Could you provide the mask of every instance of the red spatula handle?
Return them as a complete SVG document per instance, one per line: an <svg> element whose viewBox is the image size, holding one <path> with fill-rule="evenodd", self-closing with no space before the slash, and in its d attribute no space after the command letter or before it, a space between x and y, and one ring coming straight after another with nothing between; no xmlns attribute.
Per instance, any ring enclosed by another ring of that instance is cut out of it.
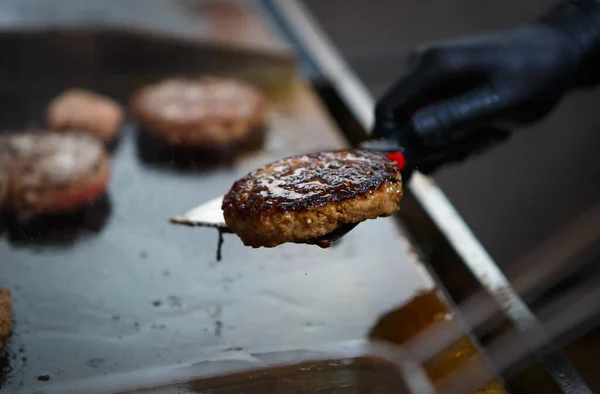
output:
<svg viewBox="0 0 600 394"><path fill-rule="evenodd" d="M400 152L393 152L388 154L388 159L393 162L394 162L397 168L402 171L405 168L406 162L404 155Z"/></svg>

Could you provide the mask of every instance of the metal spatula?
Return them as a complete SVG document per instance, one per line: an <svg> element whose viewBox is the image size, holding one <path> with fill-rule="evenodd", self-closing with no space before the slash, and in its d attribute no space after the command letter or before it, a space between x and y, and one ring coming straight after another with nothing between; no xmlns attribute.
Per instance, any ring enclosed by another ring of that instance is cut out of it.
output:
<svg viewBox="0 0 600 394"><path fill-rule="evenodd" d="M223 195L200 205L181 215L177 215L170 220L173 224L204 227L210 227L218 229L222 233L234 233L225 222L221 208L223 200ZM382 139L365 141L359 145L359 149L378 151L384 152L394 156L389 156L399 165L401 169L407 168L405 161L404 150L400 147L395 139ZM329 247L358 225L358 223L352 223L343 225L332 232L321 237L306 241L301 243L308 244L313 244L325 248Z"/></svg>
<svg viewBox="0 0 600 394"><path fill-rule="evenodd" d="M181 215L178 215L170 219L171 223L181 225L186 225L194 227L208 227L215 228L224 233L234 233L226 224L223 216L223 212L221 208L224 196L220 196L196 207Z"/></svg>
<svg viewBox="0 0 600 394"><path fill-rule="evenodd" d="M170 219L171 223L179 225L185 225L197 227L207 227L216 228L221 233L233 233L224 220L222 209L223 195L196 207L181 215L178 215ZM399 166L403 170L407 168L404 153L404 149L400 147L396 139L367 140L359 145L358 149L378 151L384 152L394 156L390 156ZM350 231L357 226L358 223L352 223L343 225L332 232L321 237L306 241L301 243L308 244L313 244L321 247L326 248L331 246ZM406 179L409 175L407 171L403 171L403 177Z"/></svg>
<svg viewBox="0 0 600 394"><path fill-rule="evenodd" d="M178 215L170 219L171 223L181 225L186 225L196 227L206 227L215 228L222 233L233 233L233 231L229 228L225 222L221 208L223 199L223 195L200 205L181 215ZM356 223L345 225L330 233L322 237L307 241L302 243L319 245L321 247L326 248L332 245L356 226Z"/></svg>

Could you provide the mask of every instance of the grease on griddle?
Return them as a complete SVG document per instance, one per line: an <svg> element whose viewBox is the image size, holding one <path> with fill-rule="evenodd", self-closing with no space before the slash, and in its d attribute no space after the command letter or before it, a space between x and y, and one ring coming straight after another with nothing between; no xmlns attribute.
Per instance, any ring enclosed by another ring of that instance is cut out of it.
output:
<svg viewBox="0 0 600 394"><path fill-rule="evenodd" d="M89 367L93 369L97 369L102 368L105 364L105 360L102 358L95 358L87 361L86 364Z"/></svg>
<svg viewBox="0 0 600 394"><path fill-rule="evenodd" d="M182 306L182 301L181 297L174 295L170 295L167 297L167 301L170 307L179 308L183 307Z"/></svg>
<svg viewBox="0 0 600 394"><path fill-rule="evenodd" d="M425 330L435 324L443 325L448 324L453 319L451 309L442 299L438 289L434 289L420 292L408 302L382 316L371 329L368 337L372 340L403 345L414 339ZM458 372L467 365L470 365L481 358L481 354L476 345L471 341L465 327L465 335L461 337L423 363L423 367L434 384L441 382L452 374ZM491 380L476 391L478 393L506 393L502 387L501 383L495 380Z"/></svg>
<svg viewBox="0 0 600 394"><path fill-rule="evenodd" d="M218 241L216 255L216 261L218 262L222 260L222 246L224 242L223 231L220 229L218 229Z"/></svg>
<svg viewBox="0 0 600 394"><path fill-rule="evenodd" d="M225 348L224 352L239 352L244 350L244 348L242 347L231 347L226 349Z"/></svg>
<svg viewBox="0 0 600 394"><path fill-rule="evenodd" d="M17 346L19 347L7 345L2 353L0 350L0 393L4 393L3 388L12 387L16 384L22 386L24 382L17 383L22 377L20 376L22 371L27 368L28 358L24 355L25 351L23 345Z"/></svg>

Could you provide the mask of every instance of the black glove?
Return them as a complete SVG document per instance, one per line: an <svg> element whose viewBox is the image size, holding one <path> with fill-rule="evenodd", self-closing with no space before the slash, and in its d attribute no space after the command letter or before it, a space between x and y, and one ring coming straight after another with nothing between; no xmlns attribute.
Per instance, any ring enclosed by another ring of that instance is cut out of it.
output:
<svg viewBox="0 0 600 394"><path fill-rule="evenodd" d="M577 87L592 86L600 81L600 3L596 0L573 0L560 3L543 16L531 24L486 35L469 37L431 45L413 55L409 62L412 70L379 100L376 108L374 137L386 137L399 130L412 130L413 136L399 135L403 143L409 139L424 158L429 152L440 157L419 169L423 172L430 172L443 162L463 159L473 151L477 151L493 142L507 138L510 129L540 120L556 105L566 91Z"/></svg>

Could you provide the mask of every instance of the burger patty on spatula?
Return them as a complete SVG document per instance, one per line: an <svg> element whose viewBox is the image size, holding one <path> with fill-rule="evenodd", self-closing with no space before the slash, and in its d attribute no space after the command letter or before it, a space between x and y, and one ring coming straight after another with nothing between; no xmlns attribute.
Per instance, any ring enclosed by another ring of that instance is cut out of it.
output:
<svg viewBox="0 0 600 394"><path fill-rule="evenodd" d="M399 209L402 195L402 183L400 171L392 161L383 153L354 150L326 152L290 157L269 164L248 174L236 182L224 198L222 207L226 223L241 239L245 245L255 247L273 247L287 242L310 243L315 239L330 233L345 225L358 223L370 219L390 215Z"/></svg>

